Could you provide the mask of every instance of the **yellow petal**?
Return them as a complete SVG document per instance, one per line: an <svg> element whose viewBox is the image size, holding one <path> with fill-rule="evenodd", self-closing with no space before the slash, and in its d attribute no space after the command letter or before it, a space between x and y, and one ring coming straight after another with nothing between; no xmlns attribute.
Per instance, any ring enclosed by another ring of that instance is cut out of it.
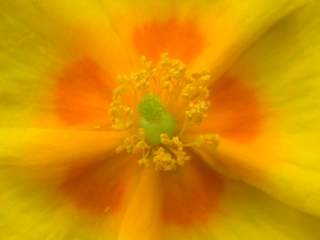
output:
<svg viewBox="0 0 320 240"><path fill-rule="evenodd" d="M72 207L69 202L59 196L55 190L49 186L42 188L20 178L16 175L13 175L1 168L1 181L0 186L1 192L0 196L1 204L1 211L0 209L2 230L0 236L3 239L25 239L29 240L50 238L58 240L67 239L73 239L90 240L98 239L99 236L103 236L108 239L114 239L114 235L115 229L112 224L104 225L103 229L99 228L97 224L99 222L98 218L94 223L86 214L81 214ZM106 212L104 220L112 217Z"/></svg>
<svg viewBox="0 0 320 240"><path fill-rule="evenodd" d="M121 191L125 191L130 178L127 173L130 166L130 162L136 165L133 161L128 162L123 156L114 156L116 147L122 138L121 134L103 131L68 130L54 129L24 129L2 129L0 157L0 171L1 179L0 190L1 208L0 212L2 223L6 230L1 232L0 236L4 238L24 239L41 239L51 237L55 239L76 238L81 239L114 238L117 230L114 219L117 212L116 207L121 204Z"/></svg>
<svg viewBox="0 0 320 240"><path fill-rule="evenodd" d="M34 126L35 122L39 124L39 118L44 121L52 123L60 120L56 109L66 109L71 112L83 107L83 103L76 101L73 105L73 109L69 110L71 103L61 106L57 92L61 87L61 82L68 78L70 85L61 89L75 99L80 95L82 99L91 99L85 107L92 109L85 114L106 111L108 100L100 98L106 105L98 106L92 103L97 97L84 95L85 90L79 91L79 84L83 88L88 88L90 94L93 84L100 82L95 88L100 88L100 96L109 96L111 83L117 74L127 68L129 64L129 60L122 47L106 16L97 3L90 1L70 1L66 2L58 1L38 1L34 2L20 0L12 2L0 2L0 14L2 20L0 24L0 69L0 84L1 88L0 111L0 126ZM76 87L73 79L78 79ZM92 84L88 84L90 77ZM109 87L104 86L102 82Z"/></svg>
<svg viewBox="0 0 320 240"><path fill-rule="evenodd" d="M298 8L302 6L307 2L303 0L291 1L284 0L263 2L251 0L246 1L228 0L217 1L203 9L199 18L199 25L201 29L206 35L207 47L203 53L194 64L198 68L210 67L211 73L215 79L225 72L245 50L271 28L280 20L290 14Z"/></svg>
<svg viewBox="0 0 320 240"><path fill-rule="evenodd" d="M136 64L141 56L145 56L150 59L154 60L167 51L171 57L179 58L187 63L192 62L194 57L198 55L203 49L203 35L196 23L196 17L189 12L195 7L199 10L199 5L203 8L206 4L203 3L197 4L193 1L137 1L133 2L128 0L114 2L114 1L103 0L101 5L110 18L113 26L123 44L127 47L126 50L131 56Z"/></svg>
<svg viewBox="0 0 320 240"><path fill-rule="evenodd" d="M320 55L318 50L320 46L319 16L318 12L320 8L319 3L312 3L305 6L284 19L267 32L259 41L243 55L226 75L239 78L252 89L259 104L260 116L255 120L247 118L233 122L234 129L250 129L250 125L255 125L254 121L260 122L254 137L245 141L237 139L233 139L223 136L218 155L209 154L206 158L222 171L227 172L244 181L261 189L284 202L299 209L320 216L320 171L319 159L320 153L318 145L320 141L320 130L319 126L320 116L320 87L319 82L320 70L319 65ZM241 113L251 107L250 103L232 114L246 117ZM236 105L242 99L229 99Z"/></svg>
<svg viewBox="0 0 320 240"><path fill-rule="evenodd" d="M150 58L158 57L162 52L168 52L171 57L179 58L188 64L191 63L196 68L207 68L211 67L214 75L219 75L251 44L278 21L296 9L302 6L306 1L304 0L290 1L284 0L278 1L258 2L253 0L240 2L235 0L201 1L195 1L191 0L183 1L136 1L134 2L123 0L117 2L104 0L102 5L112 20L113 25L122 40L133 57L144 55Z"/></svg>
<svg viewBox="0 0 320 240"><path fill-rule="evenodd" d="M20 172L26 176L31 176L35 177L59 179L64 172L73 167L81 166L91 164L98 160L101 161L101 156L105 160L108 156L113 155L115 150L123 136L117 132L95 131L65 130L57 129L53 130L41 129L16 129L1 129L0 148L0 161L1 166Z"/></svg>
<svg viewBox="0 0 320 240"><path fill-rule="evenodd" d="M14 3L1 3L0 10L1 17L0 30L1 37L0 38L0 84L1 88L0 93L1 98L0 103L0 126L13 126L17 125L21 126L29 124L33 113L40 111L40 104L39 99L45 100L41 95L47 93L46 90L52 84L47 81L46 71L54 69L54 64L61 61L61 56L59 50L52 44L57 38L49 39L44 36L48 34L49 29L56 31L55 26L51 24L45 16L41 16L41 12L36 11L35 7L30 4L20 4L21 0Z"/></svg>
<svg viewBox="0 0 320 240"><path fill-rule="evenodd" d="M123 216L121 220L119 233L118 238L120 240L130 240L141 239L145 240L154 239L159 239L160 223L159 225L160 219L159 214L160 206L160 202L158 188L158 177L153 169L143 169L136 185L134 189L133 188L129 197L128 195L128 203L124 211Z"/></svg>
<svg viewBox="0 0 320 240"><path fill-rule="evenodd" d="M163 239L173 240L192 239L207 239L226 240L249 239L255 239L302 240L306 239L315 240L319 237L319 228L320 220L313 217L302 213L283 204L271 198L267 195L243 184L226 180L222 195L219 201L219 205L209 222L200 224L189 228L182 228L175 226L166 226Z"/></svg>

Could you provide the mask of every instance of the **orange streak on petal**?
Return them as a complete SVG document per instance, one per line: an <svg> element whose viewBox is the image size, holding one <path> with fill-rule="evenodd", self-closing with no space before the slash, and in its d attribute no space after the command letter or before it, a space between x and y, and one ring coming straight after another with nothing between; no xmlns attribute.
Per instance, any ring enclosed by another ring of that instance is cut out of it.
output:
<svg viewBox="0 0 320 240"><path fill-rule="evenodd" d="M128 196L127 203L121 223L120 228L118 239L121 240L153 240L162 239L160 236L160 225L159 210L160 206L159 189L158 183L159 180L157 174L153 169L149 168L145 168L140 172L141 174L136 185L131 188L130 196Z"/></svg>
<svg viewBox="0 0 320 240"><path fill-rule="evenodd" d="M206 165L203 162L193 158L186 166L179 171L167 173L163 173L162 182L163 199L162 208L162 218L165 223L172 223L184 227L188 227L192 225L207 222L212 215L214 215L214 210L216 209L222 187L222 179Z"/></svg>
<svg viewBox="0 0 320 240"><path fill-rule="evenodd" d="M66 67L59 75L55 93L56 95L56 113L61 120L67 125L82 124L101 122L105 122L107 117L108 102L110 101L112 89L108 80L110 81L110 76L102 70L102 68L95 62L88 58L83 58Z"/></svg>
<svg viewBox="0 0 320 240"><path fill-rule="evenodd" d="M192 20L179 21L174 18L168 20L163 22L152 21L154 22L147 22L135 29L133 36L133 41L136 48L140 54L145 56L150 59L157 60L162 53L167 52L170 57L179 59L186 63L189 63L200 54L204 47L204 39L197 25Z"/></svg>

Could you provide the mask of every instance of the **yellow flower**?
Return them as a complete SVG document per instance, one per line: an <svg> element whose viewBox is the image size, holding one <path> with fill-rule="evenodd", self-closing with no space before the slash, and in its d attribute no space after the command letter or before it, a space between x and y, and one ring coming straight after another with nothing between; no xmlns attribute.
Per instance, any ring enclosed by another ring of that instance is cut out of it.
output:
<svg viewBox="0 0 320 240"><path fill-rule="evenodd" d="M46 0L16 0L0 2L0 177L0 239L72 239L83 240L92 239L129 240L214 239L223 240L244 239L317 240L320 235L320 124L320 14L320 2L309 0L272 0L268 1L246 0L187 1L73 0L68 1Z"/></svg>

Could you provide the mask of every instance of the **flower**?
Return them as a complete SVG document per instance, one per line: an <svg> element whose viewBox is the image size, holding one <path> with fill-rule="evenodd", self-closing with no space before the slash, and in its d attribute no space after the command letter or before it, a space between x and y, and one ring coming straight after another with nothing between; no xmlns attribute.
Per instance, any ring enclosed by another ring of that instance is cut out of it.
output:
<svg viewBox="0 0 320 240"><path fill-rule="evenodd" d="M319 76L320 4L312 0L244 1L225 0L209 1L150 1L108 0L32 1L19 0L0 3L1 20L0 25L0 85L0 154L1 164L0 199L1 239L165 239L317 239L319 235L320 214L319 133Z"/></svg>

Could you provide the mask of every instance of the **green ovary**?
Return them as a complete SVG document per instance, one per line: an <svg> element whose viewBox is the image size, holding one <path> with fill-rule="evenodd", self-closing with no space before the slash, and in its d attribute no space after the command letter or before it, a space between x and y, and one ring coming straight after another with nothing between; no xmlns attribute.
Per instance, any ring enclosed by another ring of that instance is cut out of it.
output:
<svg viewBox="0 0 320 240"><path fill-rule="evenodd" d="M145 135L146 139L149 144L156 145L161 143L160 136L162 134L166 134L170 137L173 137L176 132L176 121L172 114L168 112L162 104L160 100L157 96L153 95L146 95L140 102L138 106L139 118L139 127L143 128Z"/></svg>

